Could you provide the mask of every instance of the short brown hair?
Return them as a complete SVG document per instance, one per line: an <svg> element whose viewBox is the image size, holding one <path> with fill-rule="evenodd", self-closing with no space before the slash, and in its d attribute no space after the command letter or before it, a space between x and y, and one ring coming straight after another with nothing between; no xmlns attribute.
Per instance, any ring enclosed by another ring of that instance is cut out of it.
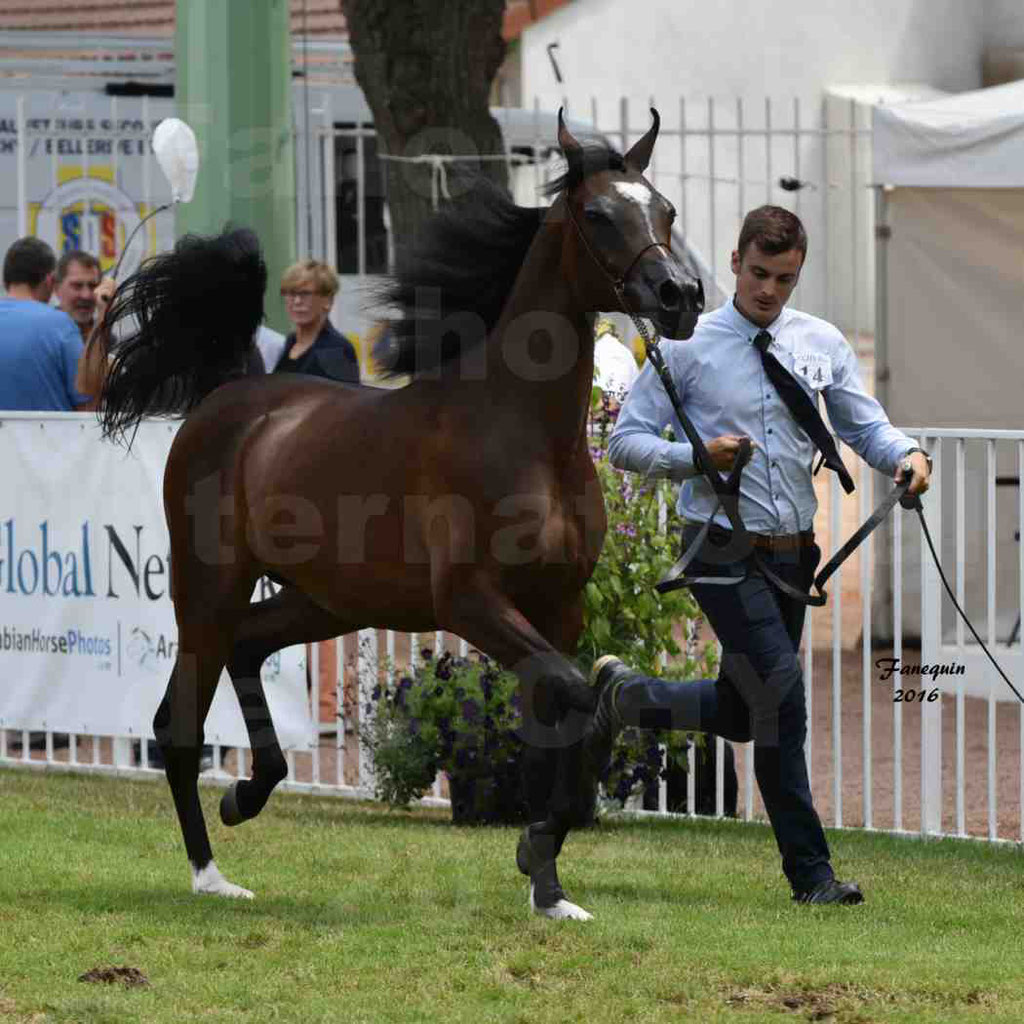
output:
<svg viewBox="0 0 1024 1024"><path fill-rule="evenodd" d="M805 260L807 251L807 235L802 223L796 215L782 207L766 205L750 211L745 217L738 240L737 249L741 260L749 245L754 242L762 252L768 255L775 255L792 250L798 250Z"/></svg>
<svg viewBox="0 0 1024 1024"><path fill-rule="evenodd" d="M8 249L4 259L3 270L3 281L5 289L15 284L27 285L31 288L37 288L55 268L56 258L52 249L46 242L33 236L26 236L15 241Z"/></svg>
<svg viewBox="0 0 1024 1024"><path fill-rule="evenodd" d="M281 283L281 293L289 291L306 282L310 282L313 288L321 295L333 297L339 291L339 282L337 274L333 269L323 262L311 259L305 259L297 262L288 267L283 273Z"/></svg>
<svg viewBox="0 0 1024 1024"><path fill-rule="evenodd" d="M102 269L99 261L93 254L77 249L72 249L63 253L57 262L56 273L56 280L59 285L67 275L72 264L76 263L91 271L95 271L98 275L102 276Z"/></svg>

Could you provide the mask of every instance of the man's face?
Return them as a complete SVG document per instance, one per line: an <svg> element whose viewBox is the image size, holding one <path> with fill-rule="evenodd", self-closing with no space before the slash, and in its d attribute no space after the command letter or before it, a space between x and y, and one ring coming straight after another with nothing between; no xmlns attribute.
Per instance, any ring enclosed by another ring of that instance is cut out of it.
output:
<svg viewBox="0 0 1024 1024"><path fill-rule="evenodd" d="M768 255L762 252L756 242L750 242L741 258L737 250L732 254L732 268L736 278L736 305L744 316L759 327L766 327L775 320L787 302L798 281L803 262L803 255L796 248L774 255Z"/></svg>
<svg viewBox="0 0 1024 1024"><path fill-rule="evenodd" d="M96 305L94 291L99 282L99 272L77 262L72 262L69 266L66 276L56 289L59 307L73 318L80 327L90 328L93 322Z"/></svg>

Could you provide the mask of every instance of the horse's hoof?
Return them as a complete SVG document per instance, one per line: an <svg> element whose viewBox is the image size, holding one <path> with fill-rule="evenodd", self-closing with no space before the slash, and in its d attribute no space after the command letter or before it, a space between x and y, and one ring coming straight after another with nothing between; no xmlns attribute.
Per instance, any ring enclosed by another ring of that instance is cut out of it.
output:
<svg viewBox="0 0 1024 1024"><path fill-rule="evenodd" d="M531 872L530 843L529 830L529 825L522 832L518 842L516 854L516 862L518 870L525 876L529 876Z"/></svg>
<svg viewBox="0 0 1024 1024"><path fill-rule="evenodd" d="M534 895L534 885L531 884L530 889L529 906L532 913L555 920L571 920L586 921L593 920L593 915L565 898L558 899L553 905L546 907L540 907L535 904Z"/></svg>
<svg viewBox="0 0 1024 1024"><path fill-rule="evenodd" d="M236 826L247 820L242 814L238 806L237 793L238 782L234 781L225 791L220 802L220 817L225 826Z"/></svg>
<svg viewBox="0 0 1024 1024"><path fill-rule="evenodd" d="M193 868L192 890L195 895L214 895L231 898L254 899L253 892L228 881L221 874L213 860L200 869Z"/></svg>

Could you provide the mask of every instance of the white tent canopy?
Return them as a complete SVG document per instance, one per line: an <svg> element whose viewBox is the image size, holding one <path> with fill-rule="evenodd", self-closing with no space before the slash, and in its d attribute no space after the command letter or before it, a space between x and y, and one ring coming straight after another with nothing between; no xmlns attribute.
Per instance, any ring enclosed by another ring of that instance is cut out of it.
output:
<svg viewBox="0 0 1024 1024"><path fill-rule="evenodd" d="M1020 383L1024 378L1024 347L1020 339L1024 291L1024 81L982 90L873 108L873 180L880 189L876 369L890 418L902 427L947 427L991 430L1024 428ZM996 634L1001 640L1010 634L1019 609L1015 528L1019 494L1017 450L1011 441L995 447L995 473L1006 485L995 489L995 528L1000 567L996 575ZM968 444L964 473L966 540L965 606L983 636L987 629L986 524L989 512L985 452ZM951 525L956 522L955 489L957 462L948 443L943 468L944 562L948 567L955 554L949 545ZM920 543L914 530L904 532L904 607L915 608L920 581ZM889 569L887 551L876 560L876 602L885 594ZM949 605L944 605L943 630L955 628ZM876 614L881 621L888 611L876 603Z"/></svg>
<svg viewBox="0 0 1024 1024"><path fill-rule="evenodd" d="M874 181L881 185L954 188L1024 188L1024 80L1000 86L923 101L876 106L873 115Z"/></svg>

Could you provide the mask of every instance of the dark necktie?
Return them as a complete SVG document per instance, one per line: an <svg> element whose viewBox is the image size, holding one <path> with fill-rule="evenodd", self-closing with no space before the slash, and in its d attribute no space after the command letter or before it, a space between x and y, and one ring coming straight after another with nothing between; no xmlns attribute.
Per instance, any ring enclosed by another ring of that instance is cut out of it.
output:
<svg viewBox="0 0 1024 1024"><path fill-rule="evenodd" d="M836 472L846 493L854 491L854 482L841 460L833 437L826 427L815 405L802 387L768 349L773 339L768 330L761 330L754 339L754 345L758 349L766 374L790 412L821 453L823 463Z"/></svg>

